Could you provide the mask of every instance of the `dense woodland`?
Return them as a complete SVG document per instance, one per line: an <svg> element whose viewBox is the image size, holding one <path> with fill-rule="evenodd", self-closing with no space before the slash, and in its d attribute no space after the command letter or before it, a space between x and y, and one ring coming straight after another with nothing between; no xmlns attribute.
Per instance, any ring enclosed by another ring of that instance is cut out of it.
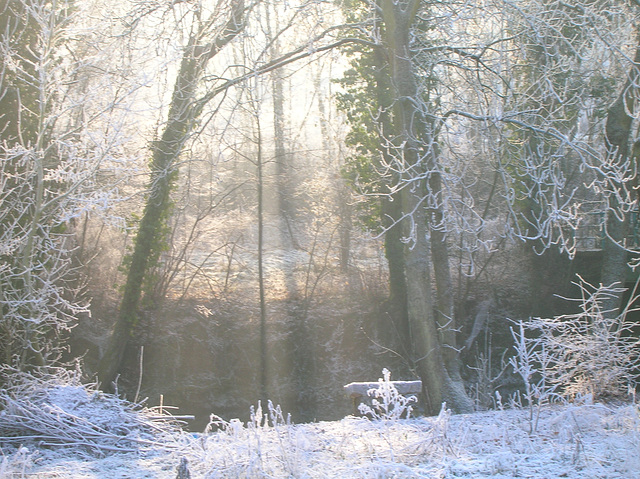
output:
<svg viewBox="0 0 640 479"><path fill-rule="evenodd" d="M271 400L299 421L342 418L353 410L341 387L352 381L374 381L386 367L395 379L423 379L420 412L437 415L444 401L457 413L492 407L503 397L533 398L539 385L520 360L544 341L556 345L569 336L584 356L547 347L557 357L535 356L563 395L616 396L634 387L638 347L633 315L639 247L637 173L640 103L639 0L335 0L1 0L0 9L0 355L3 385L14 376L79 367L85 379L132 400L172 404L206 422L210 411L228 419L248 414L250 405ZM598 359L598 366L588 370L586 357ZM597 376L604 364L611 377Z"/></svg>

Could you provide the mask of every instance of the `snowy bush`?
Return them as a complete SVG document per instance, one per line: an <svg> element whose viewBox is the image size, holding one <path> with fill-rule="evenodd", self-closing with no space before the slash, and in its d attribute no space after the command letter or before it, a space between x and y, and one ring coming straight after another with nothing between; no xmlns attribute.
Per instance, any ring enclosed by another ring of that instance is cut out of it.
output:
<svg viewBox="0 0 640 479"><path fill-rule="evenodd" d="M4 66L0 71L0 99L11 97L19 91L18 99L2 105L16 104L16 110L0 112L0 263L0 363L22 370L56 364L64 351L64 340L80 315L90 313L83 288L84 278L78 262L80 250L74 228L80 218L107 216L119 195L119 188L107 178L120 169L125 155L122 146L125 141L114 114L115 102L105 108L99 105L113 100L94 94L87 74L97 57L68 55L75 37L85 37L73 27L80 19L79 8L69 8L68 2L30 1L3 2L1 10L3 21L0 27L0 57ZM85 116L80 126L78 113L81 109ZM94 63L102 71L105 64Z"/></svg>
<svg viewBox="0 0 640 479"><path fill-rule="evenodd" d="M0 362L22 369L29 366L55 363L62 349L58 340L59 336L68 334L79 314L88 314L87 304L80 300L80 289L72 285L80 283L78 272L72 265L74 243L66 223L60 216L63 211L52 207L45 210L43 205L34 205L34 191L38 186L40 171L38 162L43 160L34 151L17 149L8 150L0 146L0 203L4 206L0 210L0 287L3 311L0 315ZM60 207L66 209L68 205L62 201ZM61 196L57 191L46 194ZM42 208L37 214L32 210Z"/></svg>
<svg viewBox="0 0 640 479"><path fill-rule="evenodd" d="M529 338L526 334L526 327L523 321L518 321L518 330L510 329L515 342L516 355L508 360L515 372L522 378L525 389L524 395L530 412L529 419L530 433L536 430L541 407L546 404L562 397L556 393L557 385L548 380L547 372L554 361L542 337ZM519 397L513 402L520 403Z"/></svg>
<svg viewBox="0 0 640 479"><path fill-rule="evenodd" d="M378 380L378 386L369 390L368 395L372 397L371 406L363 403L358 406L359 411L364 415L376 420L396 420L404 417L409 418L413 409L411 404L417 402L417 398L413 396L406 397L399 393L397 389L390 379L390 372L386 368L382 370L384 376Z"/></svg>
<svg viewBox="0 0 640 479"><path fill-rule="evenodd" d="M214 471L217 467L225 470L224 477L302 477L308 460L303 451L310 445L299 427L293 424L289 415L284 415L279 405L275 405L269 400L265 411L260 403L250 408L250 418L245 425L238 418L227 421L212 413L210 421L201 440L201 452L192 462L208 463L215 464L207 477L220 477Z"/></svg>
<svg viewBox="0 0 640 479"><path fill-rule="evenodd" d="M626 393L630 384L635 384L634 372L640 367L640 340L632 334L632 323L626 319L631 308L625 308L620 315L603 309L604 301L614 295L620 294L623 290L619 288L601 286L595 287L581 280L575 284L580 288L581 297L577 300L580 304L580 312L547 319L537 318L526 323L520 322L518 331L512 331L516 344L516 356L510 360L515 371L522 376L525 383L527 399L541 401L557 394L568 400L584 397L595 399L610 396L618 396Z"/></svg>
<svg viewBox="0 0 640 479"><path fill-rule="evenodd" d="M0 479L12 479L16 477L26 477L27 471L33 467L38 454L37 451L33 453L26 447L20 446L12 456L5 456L0 448L1 461L0 459Z"/></svg>

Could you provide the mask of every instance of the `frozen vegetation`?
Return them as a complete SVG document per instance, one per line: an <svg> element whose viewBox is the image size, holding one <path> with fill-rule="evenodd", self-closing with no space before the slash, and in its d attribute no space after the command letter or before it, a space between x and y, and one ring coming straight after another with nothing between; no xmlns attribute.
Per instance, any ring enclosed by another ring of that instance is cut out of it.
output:
<svg viewBox="0 0 640 479"><path fill-rule="evenodd" d="M184 431L164 411L143 408L82 385L72 376L25 381L2 393L0 478L288 478L515 478L640 478L640 411L632 396L628 402L612 404L579 401L541 406L534 428L528 410L516 407L465 415L452 415L445 405L439 416L399 419L393 405L408 409L410 402L402 401L386 384L377 391L378 404L384 404L374 419L347 417L340 421L303 424L292 424L278 407L255 408L248 423L237 420L225 421L213 415L209 430L197 434Z"/></svg>
<svg viewBox="0 0 640 479"><path fill-rule="evenodd" d="M602 299L611 289L582 284L581 311L577 314L513 323L514 353L507 364L521 379L523 390L505 398L495 391L495 410L455 415L443 404L439 415L431 417L410 417L417 400L406 392L413 382L393 382L387 369L367 392L368 402L359 406L364 417L349 416L339 421L294 424L278 405L254 406L246 424L237 419L227 420L213 414L205 431L196 433L186 431L168 408L148 408L99 391L96 386L81 383L80 373L61 369L48 374L11 373L9 385L0 391L0 479L11 478L483 478L640 478L640 409L635 396L640 344L632 332L626 309L615 317L602 308ZM362 382L348 385L361 394Z"/></svg>

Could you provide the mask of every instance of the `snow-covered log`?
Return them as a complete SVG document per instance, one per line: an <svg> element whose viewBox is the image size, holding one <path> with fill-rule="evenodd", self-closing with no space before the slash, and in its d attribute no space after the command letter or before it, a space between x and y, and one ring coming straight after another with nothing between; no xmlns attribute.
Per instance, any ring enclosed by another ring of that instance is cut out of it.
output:
<svg viewBox="0 0 640 479"><path fill-rule="evenodd" d="M353 399L357 399L361 397L366 397L370 390L378 388L380 383L378 382L352 382L343 387L346 395ZM390 381L400 394L406 395L407 394L419 394L422 390L422 382L419 380L414 380L412 381Z"/></svg>

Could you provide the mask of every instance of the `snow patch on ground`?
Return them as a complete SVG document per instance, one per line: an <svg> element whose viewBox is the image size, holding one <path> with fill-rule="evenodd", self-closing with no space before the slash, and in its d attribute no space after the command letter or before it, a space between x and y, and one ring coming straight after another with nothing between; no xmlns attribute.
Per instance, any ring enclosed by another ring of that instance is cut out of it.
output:
<svg viewBox="0 0 640 479"><path fill-rule="evenodd" d="M44 447L35 440L25 439L23 444L3 448L0 458L0 478L76 478L80 479L117 478L174 478L182 457L187 459L192 478L256 478L260 477L347 478L575 478L640 479L640 410L636 404L614 405L583 405L549 406L542 408L535 432L529 433L531 422L530 410L521 409L482 412L466 415L453 415L444 409L439 416L405 420L373 421L363 418L348 417L340 421L290 425L281 415L271 415L267 422L259 411L247 425L237 420L217 422L222 428L212 433L194 434L175 429L169 437L165 428L158 437L156 447L148 443L134 452L110 452L78 447ZM54 389L48 392L48 402L63 410L88 413L93 403L101 403L89 393L77 390ZM102 411L98 415L106 420L117 421L118 410L116 406L113 417Z"/></svg>

